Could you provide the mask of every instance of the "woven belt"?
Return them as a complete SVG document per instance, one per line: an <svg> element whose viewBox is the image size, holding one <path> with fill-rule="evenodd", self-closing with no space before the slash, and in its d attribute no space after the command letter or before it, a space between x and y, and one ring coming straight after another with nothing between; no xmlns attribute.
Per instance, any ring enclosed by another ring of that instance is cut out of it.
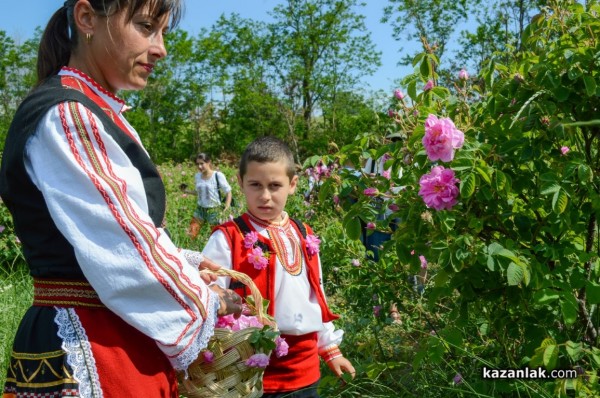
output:
<svg viewBox="0 0 600 398"><path fill-rule="evenodd" d="M34 278L33 282L34 288L34 295L33 306L40 306L77 307L86 307L101 308L105 307L100 300L98 295L88 282L81 281Z"/></svg>

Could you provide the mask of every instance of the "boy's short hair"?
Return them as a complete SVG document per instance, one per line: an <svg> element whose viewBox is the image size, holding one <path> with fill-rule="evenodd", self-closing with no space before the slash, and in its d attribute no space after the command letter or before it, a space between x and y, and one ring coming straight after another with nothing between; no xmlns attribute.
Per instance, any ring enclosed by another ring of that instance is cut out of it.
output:
<svg viewBox="0 0 600 398"><path fill-rule="evenodd" d="M278 138L271 136L264 136L256 139L247 146L241 158L239 165L239 173L242 181L247 171L248 163L254 161L260 163L266 163L284 161L286 164L287 174L290 180L295 176L295 164L293 154L287 144Z"/></svg>

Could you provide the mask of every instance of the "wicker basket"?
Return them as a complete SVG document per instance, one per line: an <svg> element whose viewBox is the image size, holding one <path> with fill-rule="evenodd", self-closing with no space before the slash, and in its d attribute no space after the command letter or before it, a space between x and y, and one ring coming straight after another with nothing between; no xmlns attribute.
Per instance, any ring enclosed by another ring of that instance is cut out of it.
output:
<svg viewBox="0 0 600 398"><path fill-rule="evenodd" d="M254 347L250 344L249 339L253 332L260 329L254 327L250 327L238 331L216 328L213 336L208 343L215 358L209 363L205 361L202 355L189 366L187 379L182 372L178 374L179 392L182 397L193 398L206 398L210 397L219 398L251 398L263 396L262 380L264 369L246 366L245 361L253 355L257 353ZM262 306L262 296L252 280L245 274L236 271L225 269L220 269L214 273L220 276L228 276L241 282L250 289L255 305L253 314L265 325L269 325L276 329L276 324L265 315ZM270 351L263 354L270 355Z"/></svg>

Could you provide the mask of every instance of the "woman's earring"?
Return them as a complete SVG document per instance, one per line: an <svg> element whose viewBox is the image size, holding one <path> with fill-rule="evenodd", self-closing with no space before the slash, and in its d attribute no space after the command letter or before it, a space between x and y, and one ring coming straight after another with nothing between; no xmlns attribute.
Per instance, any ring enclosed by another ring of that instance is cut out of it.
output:
<svg viewBox="0 0 600 398"><path fill-rule="evenodd" d="M92 34L90 33L86 33L85 35L85 39L87 44L90 44L92 39Z"/></svg>

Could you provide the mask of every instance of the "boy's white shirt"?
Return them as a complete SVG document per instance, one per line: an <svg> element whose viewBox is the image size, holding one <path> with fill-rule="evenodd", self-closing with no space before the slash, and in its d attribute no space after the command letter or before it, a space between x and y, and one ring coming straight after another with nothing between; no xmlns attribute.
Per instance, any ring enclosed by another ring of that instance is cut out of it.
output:
<svg viewBox="0 0 600 398"><path fill-rule="evenodd" d="M277 257L275 263L276 268L275 275L275 319L279 329L283 334L296 335L301 335L313 332L318 332L318 345L319 349L334 345L340 345L343 337L343 331L335 328L332 322L322 323L321 309L315 295L311 290L307 276L304 258L302 260L302 271L300 275L294 276L286 271ZM225 268L232 269L232 252L226 237L222 231L216 230L210 237L203 251L203 255ZM250 221L255 230L262 236L268 239L268 235L266 229ZM217 283L224 288L229 287L230 277L220 277ZM282 234L283 240L290 257L292 252L292 248L286 235ZM294 228L291 229L299 244L299 238ZM319 271L321 275L321 265L319 256ZM287 258L289 262L293 262L293 258Z"/></svg>

